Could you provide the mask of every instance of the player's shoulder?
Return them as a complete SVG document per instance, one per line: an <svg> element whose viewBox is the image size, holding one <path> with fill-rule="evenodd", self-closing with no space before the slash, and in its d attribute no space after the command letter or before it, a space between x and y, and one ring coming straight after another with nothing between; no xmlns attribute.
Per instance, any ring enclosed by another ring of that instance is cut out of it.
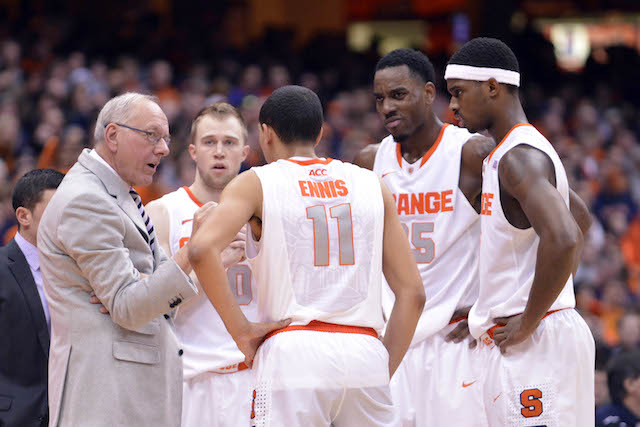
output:
<svg viewBox="0 0 640 427"><path fill-rule="evenodd" d="M159 198L154 200L150 202L146 205L148 207L161 206L166 206L177 201L184 200L189 197L186 192L184 187L181 187L176 190L165 194Z"/></svg>
<svg viewBox="0 0 640 427"><path fill-rule="evenodd" d="M375 144L370 144L365 147L358 153L354 159L353 163L359 167L367 169L372 170L374 166L376 156L382 144L383 143L377 143Z"/></svg>

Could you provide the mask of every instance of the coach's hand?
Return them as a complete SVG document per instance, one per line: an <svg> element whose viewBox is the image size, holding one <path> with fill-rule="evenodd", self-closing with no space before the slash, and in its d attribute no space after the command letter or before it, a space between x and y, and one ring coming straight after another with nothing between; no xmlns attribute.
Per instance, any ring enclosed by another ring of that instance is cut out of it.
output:
<svg viewBox="0 0 640 427"><path fill-rule="evenodd" d="M90 294L90 298L89 301L93 304L98 304L100 305L99 309L100 313L105 314L109 314L109 312L107 308L102 305L102 303L96 295L95 297L95 293L93 290Z"/></svg>
<svg viewBox="0 0 640 427"><path fill-rule="evenodd" d="M286 319L276 322L271 322L257 323L249 322L245 331L237 337L233 337L239 349L245 356L245 362L248 367L251 368L258 348L264 340L266 335L273 331L287 327L291 323L291 319Z"/></svg>
<svg viewBox="0 0 640 427"><path fill-rule="evenodd" d="M532 328L526 328L522 321L522 314L513 316L497 318L493 319L494 323L503 327L496 328L494 332L493 339L496 344L500 349L501 353L504 355L508 347L518 344L526 340L535 330L537 326Z"/></svg>

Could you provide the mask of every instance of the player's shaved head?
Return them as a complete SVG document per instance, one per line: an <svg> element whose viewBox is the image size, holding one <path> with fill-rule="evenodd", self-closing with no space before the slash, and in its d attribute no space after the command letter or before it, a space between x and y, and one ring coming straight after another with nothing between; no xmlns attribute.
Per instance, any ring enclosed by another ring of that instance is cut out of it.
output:
<svg viewBox="0 0 640 427"><path fill-rule="evenodd" d="M296 142L308 142L315 143L321 133L323 122L323 114L321 102L315 92L300 86L291 85L282 87L274 91L266 100L259 113L259 123L269 125L284 144L290 144Z"/></svg>

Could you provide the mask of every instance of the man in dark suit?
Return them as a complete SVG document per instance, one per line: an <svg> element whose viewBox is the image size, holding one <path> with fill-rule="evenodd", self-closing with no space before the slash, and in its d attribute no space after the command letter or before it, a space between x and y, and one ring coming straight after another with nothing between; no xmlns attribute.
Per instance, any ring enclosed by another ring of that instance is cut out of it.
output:
<svg viewBox="0 0 640 427"><path fill-rule="evenodd" d="M50 326L48 307L43 288L36 244L37 229L44 209L63 178L63 174L50 169L32 170L18 180L13 192L12 201L18 223L18 233L8 244L0 249L0 324L2 328L0 335L0 426L46 426L48 422L47 387L47 372Z"/></svg>

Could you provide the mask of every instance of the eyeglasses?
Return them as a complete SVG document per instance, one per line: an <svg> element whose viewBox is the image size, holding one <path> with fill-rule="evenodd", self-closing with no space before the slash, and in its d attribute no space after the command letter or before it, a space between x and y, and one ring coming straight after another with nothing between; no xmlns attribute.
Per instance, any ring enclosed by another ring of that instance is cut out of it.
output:
<svg viewBox="0 0 640 427"><path fill-rule="evenodd" d="M163 138L168 147L171 141L171 135L163 136L159 135L155 132L151 131L147 131L126 125L120 123L112 122L113 124L132 130L139 132L144 134L152 145L157 145ZM107 124L105 128L109 125Z"/></svg>

